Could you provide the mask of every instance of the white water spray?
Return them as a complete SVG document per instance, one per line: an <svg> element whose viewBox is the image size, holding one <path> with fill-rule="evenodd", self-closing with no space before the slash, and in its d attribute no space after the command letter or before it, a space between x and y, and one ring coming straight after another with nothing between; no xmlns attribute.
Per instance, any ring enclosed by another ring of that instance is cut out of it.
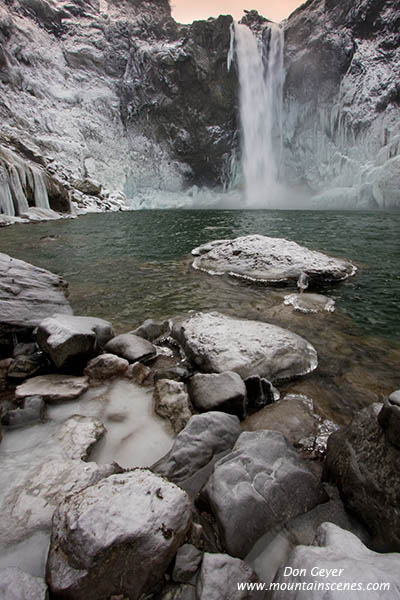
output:
<svg viewBox="0 0 400 600"><path fill-rule="evenodd" d="M235 48L239 71L240 97L240 110L242 137L242 161L245 184L246 205L250 208L264 208L277 207L280 187L278 182L282 147L282 102L284 75L283 60L284 36L283 31L278 25L271 23L264 32L262 44L246 25L235 24L233 29L234 43L232 38L228 62L229 67L233 54L233 48Z"/></svg>

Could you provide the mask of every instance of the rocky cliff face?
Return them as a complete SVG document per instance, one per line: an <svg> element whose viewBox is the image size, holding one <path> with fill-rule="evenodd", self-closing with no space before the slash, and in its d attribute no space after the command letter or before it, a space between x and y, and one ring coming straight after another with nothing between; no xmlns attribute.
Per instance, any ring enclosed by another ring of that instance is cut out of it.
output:
<svg viewBox="0 0 400 600"><path fill-rule="evenodd" d="M182 27L172 19L168 0L0 0L0 116L2 123L0 144L16 151L15 141L30 149L52 173L62 171L64 180L94 178L106 187L124 192L130 198L149 189L179 190L192 183L213 185L218 184L235 141L236 122L235 99L235 76L227 72L226 65L231 17L225 17ZM72 199L79 200L72 185ZM14 200L14 211L18 214L19 208Z"/></svg>
<svg viewBox="0 0 400 600"><path fill-rule="evenodd" d="M285 60L286 64L284 144L285 148L285 179L295 185L304 186L318 195L315 199L316 206L331 207L380 207L387 208L400 206L400 16L397 0L309 0L290 16L285 26Z"/></svg>

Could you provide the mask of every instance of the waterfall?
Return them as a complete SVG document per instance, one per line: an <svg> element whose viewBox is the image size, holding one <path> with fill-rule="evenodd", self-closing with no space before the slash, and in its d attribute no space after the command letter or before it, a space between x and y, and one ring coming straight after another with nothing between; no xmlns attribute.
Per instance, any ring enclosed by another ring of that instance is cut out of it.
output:
<svg viewBox="0 0 400 600"><path fill-rule="evenodd" d="M279 203L277 197L280 187L278 183L282 144L282 101L284 76L283 57L284 36L283 31L278 25L272 23L264 30L261 42L246 25L234 24L234 44L239 72L241 129L242 135L242 163L245 185L246 205L250 208L263 208L276 207ZM229 66L233 53L233 37L228 60Z"/></svg>

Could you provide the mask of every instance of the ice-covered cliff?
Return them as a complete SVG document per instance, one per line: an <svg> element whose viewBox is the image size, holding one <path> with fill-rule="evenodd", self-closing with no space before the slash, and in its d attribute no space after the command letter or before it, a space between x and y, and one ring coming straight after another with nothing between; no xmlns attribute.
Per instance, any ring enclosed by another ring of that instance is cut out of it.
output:
<svg viewBox="0 0 400 600"><path fill-rule="evenodd" d="M190 184L215 184L220 181L234 143L236 127L235 96L235 76L226 71L226 52L229 45L230 16L180 27L171 17L168 0L0 0L0 93L1 145L16 151L15 140L32 149L46 167L69 174L66 179L95 179L108 188L124 192L130 198L149 189L179 190ZM14 211L18 213L18 203L14 200ZM1 211L6 212L5 202Z"/></svg>
<svg viewBox="0 0 400 600"><path fill-rule="evenodd" d="M334 208L377 208L400 207L400 13L398 0L309 0L290 16L285 26L285 57L286 73L285 92L284 161L286 181L315 192L314 202L317 207Z"/></svg>

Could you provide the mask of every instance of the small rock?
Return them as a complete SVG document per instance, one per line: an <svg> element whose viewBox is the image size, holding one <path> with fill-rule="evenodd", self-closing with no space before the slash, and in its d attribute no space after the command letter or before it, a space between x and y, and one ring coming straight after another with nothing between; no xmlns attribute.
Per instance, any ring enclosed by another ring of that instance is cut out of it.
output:
<svg viewBox="0 0 400 600"><path fill-rule="evenodd" d="M128 361L113 354L102 354L89 361L83 373L92 379L101 380L109 379L118 376L123 376L129 365Z"/></svg>
<svg viewBox="0 0 400 600"><path fill-rule="evenodd" d="M87 460L95 443L102 438L106 431L102 422L96 418L78 415L74 415L66 420L63 424L60 425L56 432L52 435L52 439L56 441L63 453L64 457L73 460Z"/></svg>
<svg viewBox="0 0 400 600"><path fill-rule="evenodd" d="M82 317L56 314L52 317L46 319L40 323L36 336L38 344L44 352L50 356L50 357L58 369L67 368L72 364L78 361L83 361L97 353L103 348L107 341L113 337L114 333L111 324L104 320L92 317Z"/></svg>
<svg viewBox="0 0 400 600"><path fill-rule="evenodd" d="M179 484L192 477L201 469L210 463L214 456L231 449L241 432L240 424L237 417L219 412L208 412L201 415L194 415L183 430L177 436L170 452L153 466L152 470Z"/></svg>
<svg viewBox="0 0 400 600"><path fill-rule="evenodd" d="M42 368L44 362L42 354L36 353L38 354L27 355L29 356L22 355L18 355L10 366L7 373L7 377L11 379L15 379L19 380L26 379L33 376L36 373Z"/></svg>
<svg viewBox="0 0 400 600"><path fill-rule="evenodd" d="M392 393L385 402L378 416L378 421L385 433L386 439L392 444L398 448L400 448L400 390Z"/></svg>
<svg viewBox="0 0 400 600"><path fill-rule="evenodd" d="M180 583L186 583L190 581L197 571L200 565L202 558L202 552L194 546L190 544L185 544L180 547L176 555L175 564L172 575L174 581Z"/></svg>
<svg viewBox="0 0 400 600"><path fill-rule="evenodd" d="M167 367L163 368L159 368L154 371L154 382L160 379L166 379L185 382L190 376L189 370L184 367Z"/></svg>
<svg viewBox="0 0 400 600"><path fill-rule="evenodd" d="M87 377L78 377L66 375L55 374L33 377L17 387L15 391L15 395L17 399L21 399L33 396L41 396L45 402L58 402L74 400L78 398L81 394L87 390L89 385Z"/></svg>
<svg viewBox="0 0 400 600"><path fill-rule="evenodd" d="M133 334L149 341L153 342L159 338L168 335L170 331L170 323L168 320L164 321L157 321L152 319L148 319L140 326L136 329L131 332Z"/></svg>
<svg viewBox="0 0 400 600"><path fill-rule="evenodd" d="M284 297L284 304L288 306L292 306L295 311L306 313L334 312L335 308L335 301L328 297L318 294L309 293L305 294L291 294Z"/></svg>
<svg viewBox="0 0 400 600"><path fill-rule="evenodd" d="M21 355L25 356L29 356L34 354L38 351L38 347L36 343L18 343L14 348L13 354L13 358L16 358Z"/></svg>
<svg viewBox="0 0 400 600"><path fill-rule="evenodd" d="M39 577L35 577L17 568L9 567L4 569L0 570L0 596L2 600L45 600L48 598L47 591L47 587L44 580Z"/></svg>
<svg viewBox="0 0 400 600"><path fill-rule="evenodd" d="M189 498L185 492L173 484L143 468L119 475L113 475L79 493L70 496L61 502L54 515L52 537L47 566L47 576L49 588L52 594L72 597L76 600L91 600L113 596L124 595L132 600L136 600L162 577L177 550L184 540L191 523L191 508Z"/></svg>
<svg viewBox="0 0 400 600"><path fill-rule="evenodd" d="M155 357L157 352L155 346L150 342L142 338L131 333L126 333L115 337L106 344L105 350L110 353L115 354L127 360L131 363L139 361L145 361L154 357Z"/></svg>
<svg viewBox="0 0 400 600"><path fill-rule="evenodd" d="M196 598L199 600L265 600L266 594L257 590L252 591L246 590L237 590L237 583L259 583L259 580L255 572L243 561L225 554L218 554L204 553L203 560L196 590Z"/></svg>
<svg viewBox="0 0 400 600"><path fill-rule="evenodd" d="M176 434L178 433L185 427L192 415L189 398L187 393L185 384L171 380L161 379L156 382L153 395L154 409L157 415L169 420Z"/></svg>
<svg viewBox="0 0 400 600"><path fill-rule="evenodd" d="M15 428L22 427L37 421L43 421L45 417L46 407L44 400L41 396L33 396L25 399L23 408L20 408L9 410L3 417L1 422L11 428Z"/></svg>
<svg viewBox="0 0 400 600"><path fill-rule="evenodd" d="M196 408L202 412L212 410L224 412L236 415L241 419L245 417L246 394L246 387L242 379L237 373L231 372L226 372L219 374L196 374L191 377L189 381L189 390L191 399Z"/></svg>
<svg viewBox="0 0 400 600"><path fill-rule="evenodd" d="M259 538L291 518L309 510L319 503L326 501L327 497L319 482L281 433L274 431L263 430L254 432L245 432L241 434L231 452L219 460L214 466L214 470L202 492L202 496L208 503L217 521L222 541L230 554L244 558Z"/></svg>
<svg viewBox="0 0 400 600"><path fill-rule="evenodd" d="M139 385L143 385L146 380L149 376L152 370L147 366L139 362L137 362L130 365L125 373L125 377L131 379Z"/></svg>

